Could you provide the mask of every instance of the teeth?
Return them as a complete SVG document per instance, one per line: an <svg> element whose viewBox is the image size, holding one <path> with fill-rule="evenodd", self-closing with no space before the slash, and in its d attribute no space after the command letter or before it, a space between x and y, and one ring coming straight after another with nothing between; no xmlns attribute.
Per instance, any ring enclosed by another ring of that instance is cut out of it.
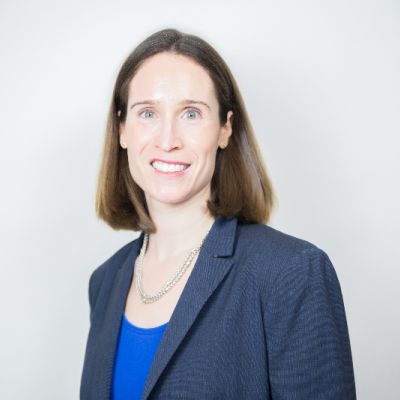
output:
<svg viewBox="0 0 400 400"><path fill-rule="evenodd" d="M177 164L171 164L165 163L158 161L156 161L152 163L152 166L156 169L165 172L170 172L181 171L187 168L187 165Z"/></svg>

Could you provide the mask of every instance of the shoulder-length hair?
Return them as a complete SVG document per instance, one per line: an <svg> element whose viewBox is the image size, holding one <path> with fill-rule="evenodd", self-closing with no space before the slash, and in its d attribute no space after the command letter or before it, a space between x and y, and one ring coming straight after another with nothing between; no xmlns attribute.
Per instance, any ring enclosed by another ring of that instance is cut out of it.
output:
<svg viewBox="0 0 400 400"><path fill-rule="evenodd" d="M122 65L114 86L106 127L103 153L98 178L96 194L96 215L114 229L118 230L122 229L152 233L157 230L149 214L143 190L134 181L129 170L127 151L120 146L119 137L119 123L126 120L129 84L144 61L157 53L168 52L191 58L207 71L214 84L219 106L220 126L225 125L228 111L233 110L232 132L228 146L223 150L218 147L214 174L211 181L211 195L206 205L214 218L219 214L225 217L236 217L243 222L258 223L268 223L272 208L275 203L275 194L258 146L242 97L232 74L225 62L213 47L204 40L194 35L184 33L174 29L164 29L151 35L139 44L129 55Z"/></svg>

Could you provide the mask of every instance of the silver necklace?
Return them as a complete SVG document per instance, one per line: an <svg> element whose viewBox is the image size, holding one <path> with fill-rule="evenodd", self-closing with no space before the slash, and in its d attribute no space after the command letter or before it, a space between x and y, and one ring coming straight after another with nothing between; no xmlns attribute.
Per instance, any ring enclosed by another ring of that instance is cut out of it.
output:
<svg viewBox="0 0 400 400"><path fill-rule="evenodd" d="M136 275L136 283L137 291L143 303L147 303L146 304L154 302L158 300L164 295L177 283L184 273L188 268L196 254L199 252L208 233L212 229L210 228L201 243L200 246L196 247L191 250L181 266L178 269L171 279L169 279L157 293L153 295L149 295L144 292L142 284L143 259L147 248L149 236L147 232L144 235L144 240L140 252L138 259L138 272Z"/></svg>

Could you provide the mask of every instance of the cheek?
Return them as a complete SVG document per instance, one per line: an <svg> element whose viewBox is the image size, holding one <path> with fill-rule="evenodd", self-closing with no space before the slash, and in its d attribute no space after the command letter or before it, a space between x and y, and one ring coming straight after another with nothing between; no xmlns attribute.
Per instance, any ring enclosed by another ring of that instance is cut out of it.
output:
<svg viewBox="0 0 400 400"><path fill-rule="evenodd" d="M192 134L187 135L185 142L191 147L196 150L196 152L200 155L212 156L216 151L218 144L218 132L214 129L199 129L196 131L191 132Z"/></svg>
<svg viewBox="0 0 400 400"><path fill-rule="evenodd" d="M217 150L217 140L213 138L210 138L207 140L202 139L197 142L195 146L198 156L208 160L209 161L215 159Z"/></svg>
<svg viewBox="0 0 400 400"><path fill-rule="evenodd" d="M205 143L198 143L195 152L197 156L197 169L198 173L206 179L209 179L213 175L215 167L216 155L217 154L216 147L213 142L209 142Z"/></svg>
<svg viewBox="0 0 400 400"><path fill-rule="evenodd" d="M145 130L136 128L137 129L131 129L129 132L128 136L128 140L132 154L140 154L149 142L151 140L152 134Z"/></svg>
<svg viewBox="0 0 400 400"><path fill-rule="evenodd" d="M142 154L146 148L146 137L138 132L132 132L131 130L128 140L128 158L129 168L131 172L132 177L137 183L140 178L141 172L145 167L141 163Z"/></svg>

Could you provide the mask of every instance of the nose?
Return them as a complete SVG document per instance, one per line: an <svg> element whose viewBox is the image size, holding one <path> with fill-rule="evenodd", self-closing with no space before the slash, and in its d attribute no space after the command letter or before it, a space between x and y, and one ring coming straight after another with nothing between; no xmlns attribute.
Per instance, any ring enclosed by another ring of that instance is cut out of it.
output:
<svg viewBox="0 0 400 400"><path fill-rule="evenodd" d="M173 149L182 147L182 142L177 127L173 118L164 118L162 122L159 127L156 138L155 143L157 147L165 151L170 151Z"/></svg>

